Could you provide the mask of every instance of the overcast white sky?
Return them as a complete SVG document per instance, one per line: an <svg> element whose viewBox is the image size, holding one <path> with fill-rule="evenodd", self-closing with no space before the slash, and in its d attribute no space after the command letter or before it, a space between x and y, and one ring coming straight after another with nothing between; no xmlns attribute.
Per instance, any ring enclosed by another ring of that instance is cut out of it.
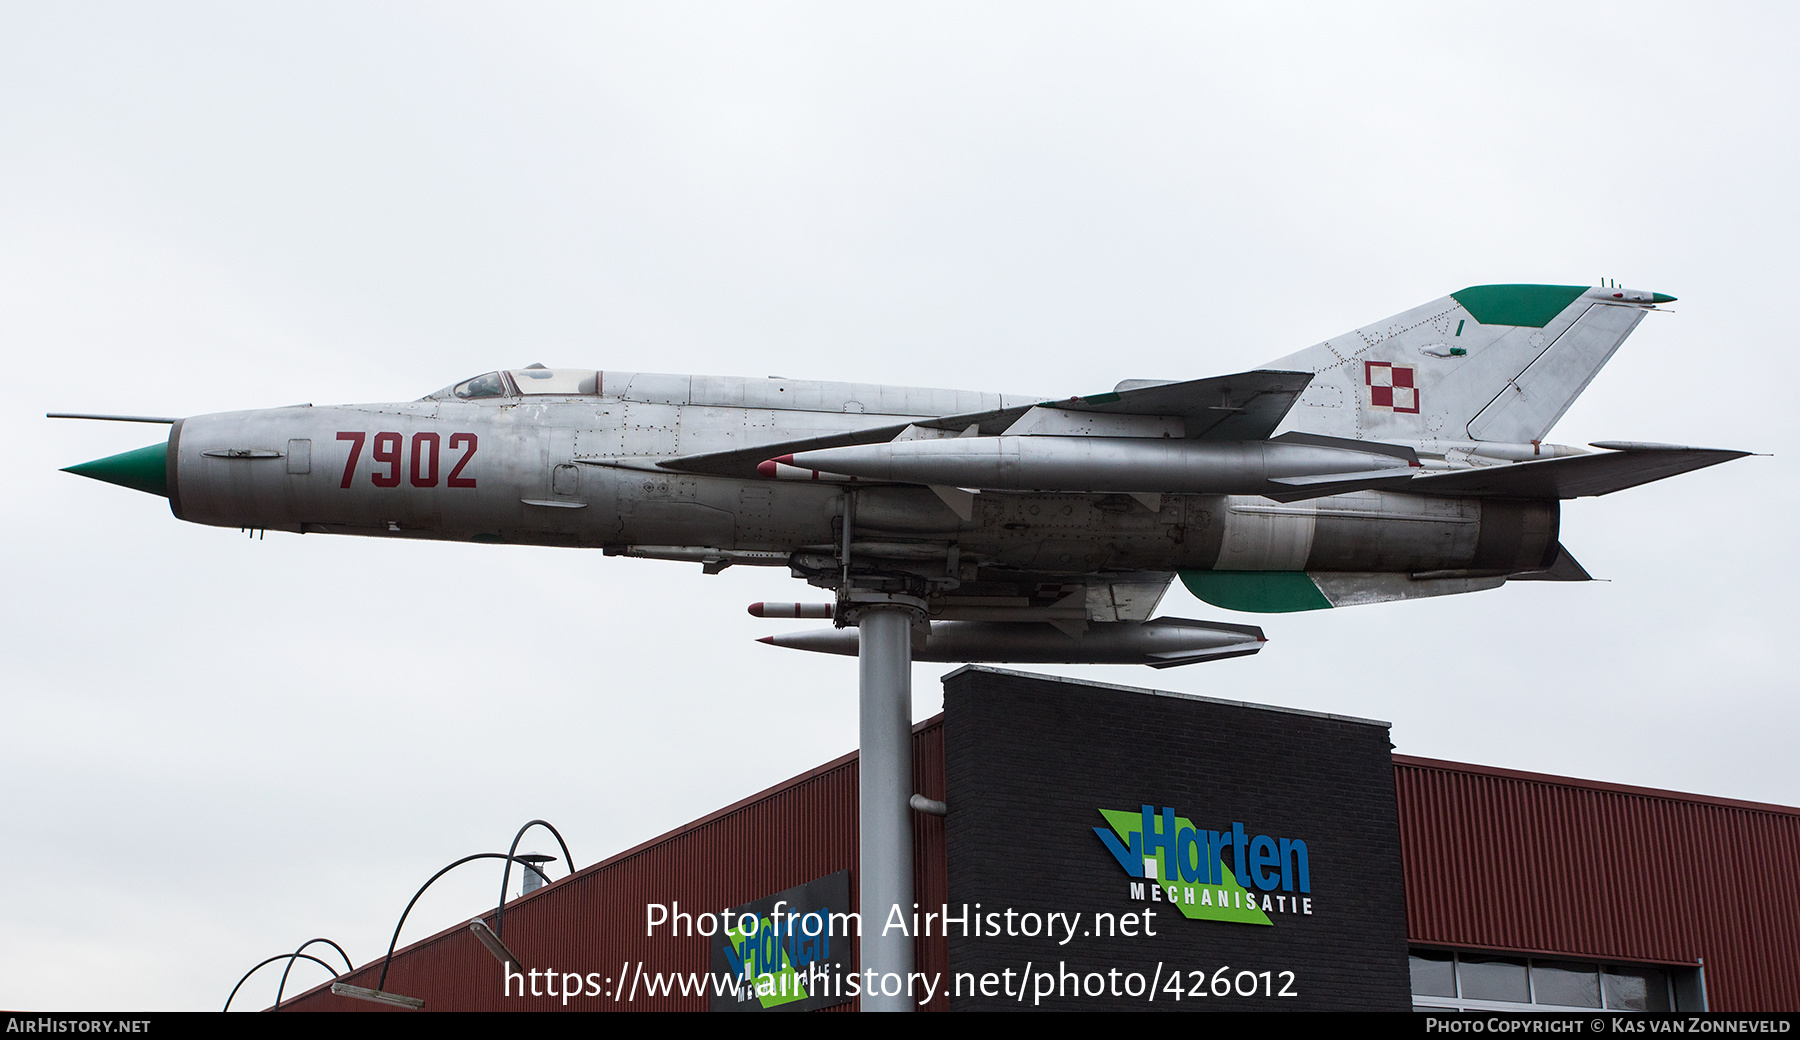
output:
<svg viewBox="0 0 1800 1040"><path fill-rule="evenodd" d="M555 822L583 866L855 747L855 663L755 644L786 625L747 617L747 602L808 596L785 572L605 559L597 552L272 535L261 541L173 520L163 500L56 472L59 467L155 442L161 428L45 421L50 409L178 415L288 404L408 400L480 371L535 362L614 369L826 378L1053 394L1095 392L1128 377L1190 378L1241 370L1474 283L1619 281L1680 297L1672 315L1651 315L1553 434L1555 440L1652 439L1775 453L1564 509L1563 542L1605 585L1522 584L1469 597L1264 618L1225 613L1171 590L1162 613L1263 624L1273 642L1259 657L1162 672L1122 667L1041 670L1391 720L1399 752L1796 805L1794 330L1798 15L1790 4L1699 5L707 4L0 3L0 345L13 386L0 417L7 592L0 604L0 786L0 1007L213 1009L254 962L324 934L372 960L416 886L459 855L498 849L532 816ZM492 904L498 870L468 866L425 897L402 939L419 938ZM917 717L937 711L943 665L916 666ZM272 973L245 986L245 1007L273 997Z"/></svg>

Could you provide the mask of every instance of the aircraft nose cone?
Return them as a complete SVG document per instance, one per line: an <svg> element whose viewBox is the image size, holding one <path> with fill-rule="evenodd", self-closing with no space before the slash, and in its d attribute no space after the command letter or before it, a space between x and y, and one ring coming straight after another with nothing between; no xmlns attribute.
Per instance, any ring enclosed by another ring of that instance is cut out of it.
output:
<svg viewBox="0 0 1800 1040"><path fill-rule="evenodd" d="M166 442L68 467L64 471L168 498L167 468L168 464L168 444Z"/></svg>

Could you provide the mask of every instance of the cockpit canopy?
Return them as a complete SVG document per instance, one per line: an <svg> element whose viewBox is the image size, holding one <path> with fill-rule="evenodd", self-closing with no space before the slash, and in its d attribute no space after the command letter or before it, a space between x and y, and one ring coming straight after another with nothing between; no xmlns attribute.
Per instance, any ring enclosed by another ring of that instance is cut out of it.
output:
<svg viewBox="0 0 1800 1040"><path fill-rule="evenodd" d="M523 396L540 396L599 395L602 379L600 371L584 369L550 369L538 363L521 369L491 372L463 381L428 395L427 400L451 399L462 400L498 399Z"/></svg>

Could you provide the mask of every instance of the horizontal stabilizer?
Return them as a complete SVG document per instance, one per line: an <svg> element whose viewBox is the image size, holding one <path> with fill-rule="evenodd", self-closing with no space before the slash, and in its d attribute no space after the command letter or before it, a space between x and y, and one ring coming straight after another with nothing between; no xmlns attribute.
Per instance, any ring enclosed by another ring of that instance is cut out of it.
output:
<svg viewBox="0 0 1800 1040"><path fill-rule="evenodd" d="M1623 450L1418 476L1406 488L1407 493L1453 496L1565 499L1603 495L1750 455L1744 451L1605 442L1595 446L1619 445Z"/></svg>

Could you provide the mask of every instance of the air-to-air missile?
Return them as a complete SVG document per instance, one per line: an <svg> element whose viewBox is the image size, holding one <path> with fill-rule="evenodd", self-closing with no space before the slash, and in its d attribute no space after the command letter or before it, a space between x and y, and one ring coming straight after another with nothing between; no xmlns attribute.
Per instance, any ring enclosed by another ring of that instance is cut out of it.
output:
<svg viewBox="0 0 1800 1040"><path fill-rule="evenodd" d="M99 417L170 425L159 444L69 468L80 475L166 496L177 518L228 528L603 548L608 553L701 563L709 574L731 565L776 566L838 596L807 614L850 625L870 603L904 606L915 620L920 660L1177 664L1254 652L1263 645L1259 628L1152 616L1176 575L1199 598L1229 609L1276 612L1474 591L1516 580L1583 580L1588 576L1558 541L1560 503L1727 461L1745 452L1601 441L1594 450L1544 443L1547 432L1649 310L1672 297L1607 287L1475 286L1244 373L1189 381L1128 380L1106 393L1062 399L843 383L530 368L490 372L407 403L232 412L183 418ZM853 630L772 637L773 644L855 654Z"/></svg>

